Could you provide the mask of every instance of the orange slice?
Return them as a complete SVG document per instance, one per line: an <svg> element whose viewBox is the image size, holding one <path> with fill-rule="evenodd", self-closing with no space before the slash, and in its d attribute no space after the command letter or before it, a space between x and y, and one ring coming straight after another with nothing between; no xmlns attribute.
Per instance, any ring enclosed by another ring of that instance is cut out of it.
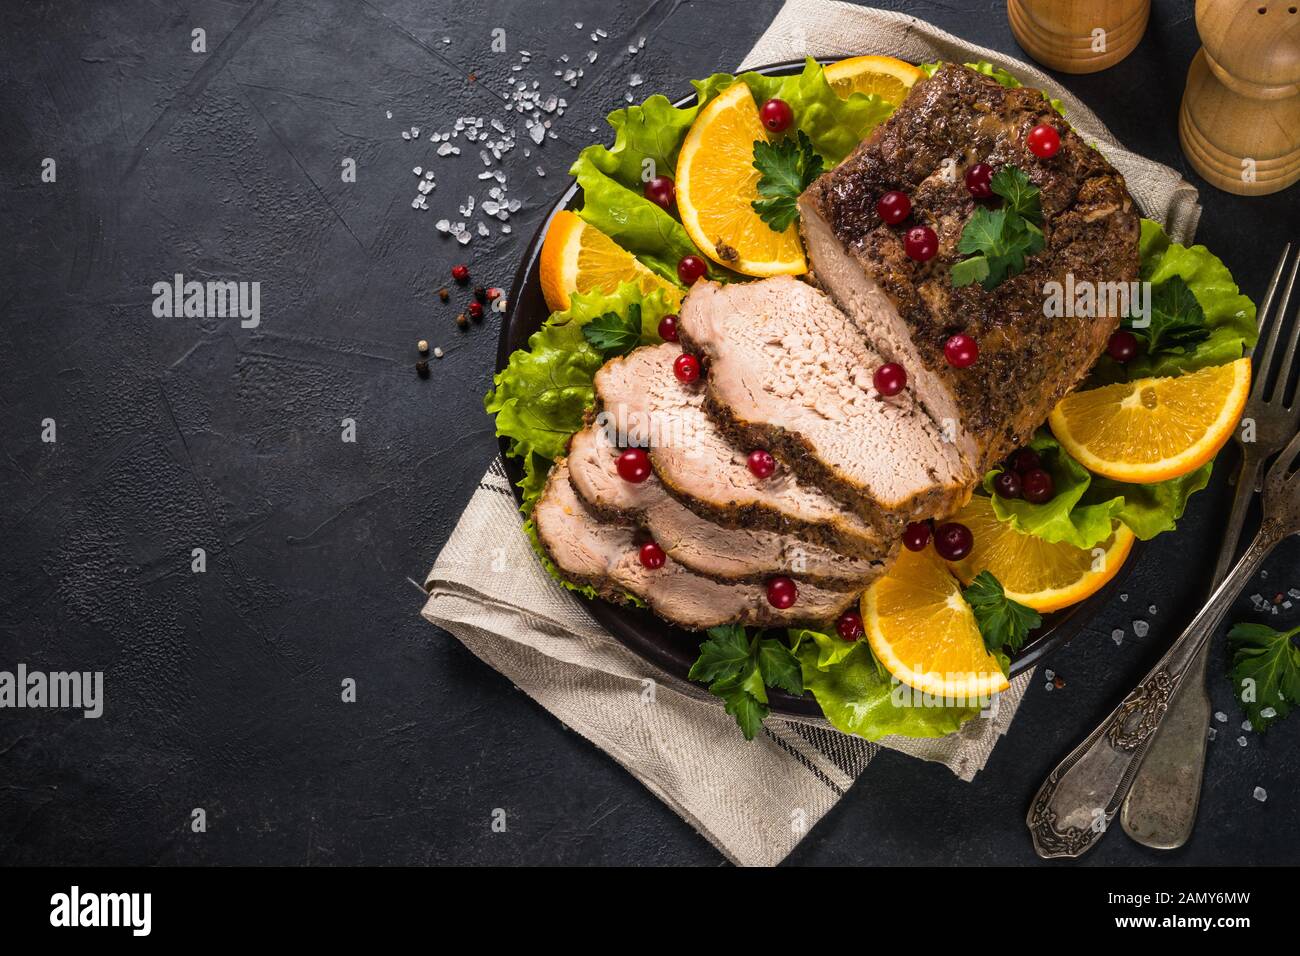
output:
<svg viewBox="0 0 1300 956"><path fill-rule="evenodd" d="M1112 535L1092 549L1082 549L1068 543L1049 543L1040 538L1015 530L1010 523L997 520L989 498L977 495L953 519L967 526L974 537L974 545L968 557L949 565L966 586L982 571L989 570L1002 585L1008 598L1043 613L1054 611L1079 602L1097 592L1120 571L1136 537L1126 525L1117 521Z"/></svg>
<svg viewBox="0 0 1300 956"><path fill-rule="evenodd" d="M539 276L548 308L553 312L568 309L571 293L593 291L614 292L621 282L635 281L645 294L663 288L667 302L675 309L679 305L682 295L681 289L650 270L605 234L568 210L560 210L551 220L540 254Z"/></svg>
<svg viewBox="0 0 1300 956"><path fill-rule="evenodd" d="M1251 363L1247 357L1234 362L1177 376L1146 378L1070 394L1059 403L1048 418L1051 430L1063 447L1090 471L1122 482L1153 483L1187 474L1212 459L1237 427L1250 391Z"/></svg>
<svg viewBox="0 0 1300 956"><path fill-rule="evenodd" d="M973 612L962 597L959 583L930 548L918 553L904 549L888 574L874 582L864 594L861 603L862 616L869 644L878 661L899 681L918 690L955 700L969 701L1004 690L1010 685L993 655L986 648Z"/></svg>
<svg viewBox="0 0 1300 956"><path fill-rule="evenodd" d="M840 98L846 99L854 92L878 95L887 102L897 105L905 99L914 84L924 76L919 68L902 60L886 56L861 56L840 61L825 67L826 80Z"/></svg>
<svg viewBox="0 0 1300 956"><path fill-rule="evenodd" d="M770 138L749 88L739 80L707 104L693 122L682 147L676 169L677 206L681 221L696 246L712 260L741 273L756 276L805 273L807 268L796 223L778 234L765 223L750 205L760 198L757 190L760 174L754 167L753 142Z"/></svg>

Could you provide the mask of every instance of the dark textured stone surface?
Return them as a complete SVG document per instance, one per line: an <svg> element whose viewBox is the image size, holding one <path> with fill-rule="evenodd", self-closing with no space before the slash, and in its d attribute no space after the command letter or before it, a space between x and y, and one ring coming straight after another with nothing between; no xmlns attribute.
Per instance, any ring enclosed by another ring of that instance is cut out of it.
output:
<svg viewBox="0 0 1300 956"><path fill-rule="evenodd" d="M639 92L685 90L687 80L737 63L778 7L776 0L497 0L467 4L337 0L159 4L21 4L6 12L0 104L3 321L0 325L0 667L104 669L107 711L98 722L55 712L0 711L0 863L720 863L720 855L629 775L420 618L417 588L496 447L481 405L496 344L492 321L461 335L436 296L454 261L469 261L477 279L506 285L519 252L599 116L621 102L631 68L647 78ZM792 857L793 863L1033 863L1021 818L1044 772L1123 694L1190 614L1207 578L1224 506L1223 468L1213 490L1197 497L1181 531L1147 548L1121 603L1048 662L1068 683L1050 694L1034 686L1013 729L972 785L958 783L946 769L886 753ZM549 78L554 56L585 53L596 25L610 32L552 141L531 157L509 156L515 233L456 248L432 224L482 188L471 150L454 162L399 137L412 124L427 132L461 115L502 115L497 95L517 57L488 54L491 27L506 27L511 50L531 49L537 78ZM1241 747L1220 648L1211 666L1214 701L1231 719L1211 748L1200 829L1184 851L1157 855L1113 833L1088 863L1294 862L1300 815L1294 793L1300 720ZM1060 79L1095 108L1123 141L1186 172L1176 138L1176 108L1195 41L1190 0L1156 2L1149 35L1127 62L1095 76ZM1296 189L1267 199L1242 200L1206 189L1200 237L1256 296L1300 207ZM234 320L154 319L150 286L173 275L262 282L262 326L245 331ZM1001 2L895 4L974 40L1015 52ZM1263 593L1300 585L1300 550L1278 553ZM416 164L438 171L428 213L410 210ZM448 350L426 381L416 377L414 342L422 336ZM1141 617L1152 633L1115 647L1108 633ZM495 807L509 810L509 833L489 832ZM39 182L42 158L58 160L57 184ZM630 68L621 52L642 34L648 44ZM207 809L208 833L189 832L192 808ZM339 702L344 677L357 679L359 703ZM208 572L190 573L193 547L208 549ZM208 53L189 52L192 28L207 30ZM58 443L40 443L41 420L58 421ZM341 182L342 157L358 160L358 182ZM340 442L342 418L356 418L357 443Z"/></svg>

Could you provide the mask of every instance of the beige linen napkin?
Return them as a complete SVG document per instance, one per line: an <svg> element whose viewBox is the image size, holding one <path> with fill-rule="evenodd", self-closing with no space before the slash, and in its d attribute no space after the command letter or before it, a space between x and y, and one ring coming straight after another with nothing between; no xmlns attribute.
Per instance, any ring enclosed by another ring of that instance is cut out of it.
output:
<svg viewBox="0 0 1300 956"><path fill-rule="evenodd" d="M964 781L975 777L1010 724L1032 674L1021 674L988 712L951 736L935 740L888 738L874 744L836 731L823 719L769 717L757 739L746 744L732 719L704 688L669 676L619 644L589 616L582 601L551 581L532 554L501 461L493 461L427 578L423 617L453 633L469 649L566 724L614 758L738 865L772 865L780 862L855 781L882 747L945 764ZM1049 80L1033 67L961 41L911 17L822 0L790 0L744 62L751 65L810 55L888 53L914 61L987 59L1058 95ZM1092 113L1070 95L1062 94L1070 121L1098 144L1125 176L1147 215L1168 221L1174 238L1190 240L1199 212L1195 190L1169 169L1122 150Z"/></svg>

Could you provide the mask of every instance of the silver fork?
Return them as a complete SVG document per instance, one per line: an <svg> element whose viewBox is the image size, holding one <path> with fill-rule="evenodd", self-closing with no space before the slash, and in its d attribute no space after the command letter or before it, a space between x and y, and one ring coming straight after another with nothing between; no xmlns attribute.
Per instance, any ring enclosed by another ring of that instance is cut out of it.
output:
<svg viewBox="0 0 1300 956"><path fill-rule="evenodd" d="M1119 816L1126 833L1137 842L1154 848L1173 849L1183 845L1190 837L1196 819L1204 769L1207 732L1211 716L1211 702L1204 686L1208 644L1194 661L1181 689L1171 699L1168 713L1150 747ZM1231 569L1249 506L1259 488L1264 466L1300 427L1300 395L1287 402L1286 389L1300 334L1300 320L1294 323L1288 345L1281 355L1281 368L1273 370L1279 343L1288 327L1286 319L1300 264L1300 244L1291 263L1292 245L1288 244L1280 257L1258 313L1261 340L1255 351L1255 379L1242 422L1253 422L1253 440L1246 441L1240 428L1234 433L1241 454L1231 510L1211 585L1217 587Z"/></svg>
<svg viewBox="0 0 1300 956"><path fill-rule="evenodd" d="M1263 483L1263 519L1253 541L1195 618L1145 678L1096 729L1049 774L1032 801L1026 820L1036 852L1043 858L1078 857L1095 845L1102 837L1129 790L1165 714L1169 702L1247 581L1253 576L1276 545L1289 535L1300 533L1300 434L1295 434L1269 469Z"/></svg>

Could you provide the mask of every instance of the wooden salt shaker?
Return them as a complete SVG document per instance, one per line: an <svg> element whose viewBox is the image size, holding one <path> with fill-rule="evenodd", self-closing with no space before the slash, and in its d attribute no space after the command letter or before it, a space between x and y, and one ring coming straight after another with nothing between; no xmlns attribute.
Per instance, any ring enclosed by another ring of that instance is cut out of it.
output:
<svg viewBox="0 0 1300 956"><path fill-rule="evenodd" d="M1191 63L1178 122L1182 147L1191 165L1212 185L1238 195L1262 195L1282 190L1300 179L1300 0L1196 0L1196 26L1203 44Z"/></svg>
<svg viewBox="0 0 1300 956"><path fill-rule="evenodd" d="M1035 60L1052 69L1073 74L1091 73L1108 68L1126 57L1136 46L1145 32L1150 12L1150 0L1007 0L1009 23L1018 42Z"/></svg>

